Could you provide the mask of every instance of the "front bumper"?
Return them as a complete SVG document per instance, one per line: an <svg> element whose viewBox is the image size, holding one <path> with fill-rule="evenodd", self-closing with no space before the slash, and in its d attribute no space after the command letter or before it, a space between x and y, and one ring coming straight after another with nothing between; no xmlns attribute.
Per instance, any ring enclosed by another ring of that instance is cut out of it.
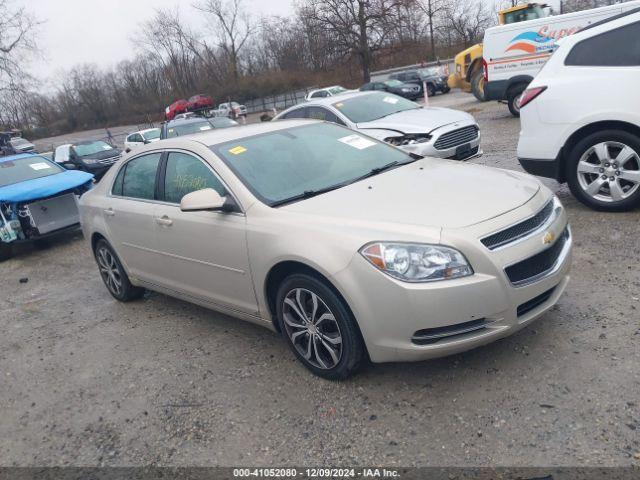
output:
<svg viewBox="0 0 640 480"><path fill-rule="evenodd" d="M474 158L480 157L483 153L480 147L481 135L479 129L477 132L477 137L467 142L465 142L443 149L439 149L435 147L436 143L442 136L470 126L478 126L473 123L459 122L458 124L448 125L437 129L431 133L432 138L427 142L401 146L398 147L408 152L416 154L424 157L434 157L458 160L468 160Z"/></svg>
<svg viewBox="0 0 640 480"><path fill-rule="evenodd" d="M558 239L567 226L567 218L564 208L544 231L494 251L489 250L478 240L490 232L521 221L529 215L541 209L545 202L538 196L526 205L506 214L475 226L443 233L441 243L458 248L468 259L474 269L474 274L465 278L427 283L409 283L398 281L379 271L358 254L348 267L334 276L334 280L350 306L358 322L370 356L373 362L414 361L445 356L475 348L512 334L530 323L550 309L560 298L569 280L571 257L571 239L567 241L566 250L552 270L532 283L517 287L511 284L504 269L513 263L530 257L546 248L541 237L551 231ZM427 344L416 344L415 335L422 331L437 332L483 320L483 328L448 336Z"/></svg>

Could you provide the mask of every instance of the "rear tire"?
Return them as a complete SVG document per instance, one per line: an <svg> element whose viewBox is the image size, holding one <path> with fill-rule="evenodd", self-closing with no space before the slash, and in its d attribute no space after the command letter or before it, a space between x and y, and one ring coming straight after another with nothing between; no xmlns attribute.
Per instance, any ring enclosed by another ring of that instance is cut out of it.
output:
<svg viewBox="0 0 640 480"><path fill-rule="evenodd" d="M628 211L640 206L640 137L621 130L604 130L587 136L578 142L568 154L565 174L571 191L578 200L585 205L595 210L613 212Z"/></svg>
<svg viewBox="0 0 640 480"><path fill-rule="evenodd" d="M323 378L331 380L342 380L356 373L363 363L366 356L364 344L356 322L345 303L338 294L323 281L307 274L293 274L285 279L280 286L276 298L277 317L282 334L297 358L313 373Z"/></svg>
<svg viewBox="0 0 640 480"><path fill-rule="evenodd" d="M0 262L5 261L11 258L13 254L13 250L12 245L7 243L0 240Z"/></svg>
<svg viewBox="0 0 640 480"><path fill-rule="evenodd" d="M140 298L144 295L145 289L140 287L133 286L130 281L120 261L115 252L106 240L102 239L97 242L94 250L94 254L102 279L110 294L119 301L126 302Z"/></svg>
<svg viewBox="0 0 640 480"><path fill-rule="evenodd" d="M473 75L471 79L471 89L473 94L478 101L482 102L486 101L485 99L484 84L485 84L483 72L481 70L477 70Z"/></svg>
<svg viewBox="0 0 640 480"><path fill-rule="evenodd" d="M508 108L512 115L516 117L520 117L520 105L519 101L522 94L525 90L527 85L525 84L518 84L510 87L507 93Z"/></svg>

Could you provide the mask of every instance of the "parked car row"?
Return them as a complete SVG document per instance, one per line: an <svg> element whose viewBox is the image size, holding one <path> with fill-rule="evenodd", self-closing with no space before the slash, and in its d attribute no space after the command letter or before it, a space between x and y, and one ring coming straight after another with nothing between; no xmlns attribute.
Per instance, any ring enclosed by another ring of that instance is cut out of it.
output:
<svg viewBox="0 0 640 480"><path fill-rule="evenodd" d="M238 104L237 102L228 102L222 103L215 109L214 102L210 96L202 94L192 96L189 100L178 100L174 102L165 109L165 121L169 121L174 119L178 116L188 112L205 113L209 113L209 116L220 116L229 117L234 119L243 116L247 116L247 111L246 106Z"/></svg>

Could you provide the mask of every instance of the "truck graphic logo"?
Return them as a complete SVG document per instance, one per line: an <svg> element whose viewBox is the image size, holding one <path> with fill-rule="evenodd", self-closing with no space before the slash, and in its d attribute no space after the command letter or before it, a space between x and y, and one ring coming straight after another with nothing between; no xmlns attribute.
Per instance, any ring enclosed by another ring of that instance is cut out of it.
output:
<svg viewBox="0 0 640 480"><path fill-rule="evenodd" d="M552 49L556 40L575 33L581 29L581 27L565 28L558 30L551 30L548 25L540 28L537 32L531 31L523 32L519 34L511 40L505 52L514 51L520 51L531 54L543 51L548 51Z"/></svg>

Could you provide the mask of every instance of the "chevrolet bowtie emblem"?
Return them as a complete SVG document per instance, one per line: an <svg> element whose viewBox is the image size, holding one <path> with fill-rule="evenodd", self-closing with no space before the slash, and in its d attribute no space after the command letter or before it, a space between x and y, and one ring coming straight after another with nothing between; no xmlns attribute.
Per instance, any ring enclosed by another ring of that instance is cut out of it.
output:
<svg viewBox="0 0 640 480"><path fill-rule="evenodd" d="M554 233L550 232L547 232L543 237L543 244L547 244L546 245L550 244L554 241L555 237Z"/></svg>

